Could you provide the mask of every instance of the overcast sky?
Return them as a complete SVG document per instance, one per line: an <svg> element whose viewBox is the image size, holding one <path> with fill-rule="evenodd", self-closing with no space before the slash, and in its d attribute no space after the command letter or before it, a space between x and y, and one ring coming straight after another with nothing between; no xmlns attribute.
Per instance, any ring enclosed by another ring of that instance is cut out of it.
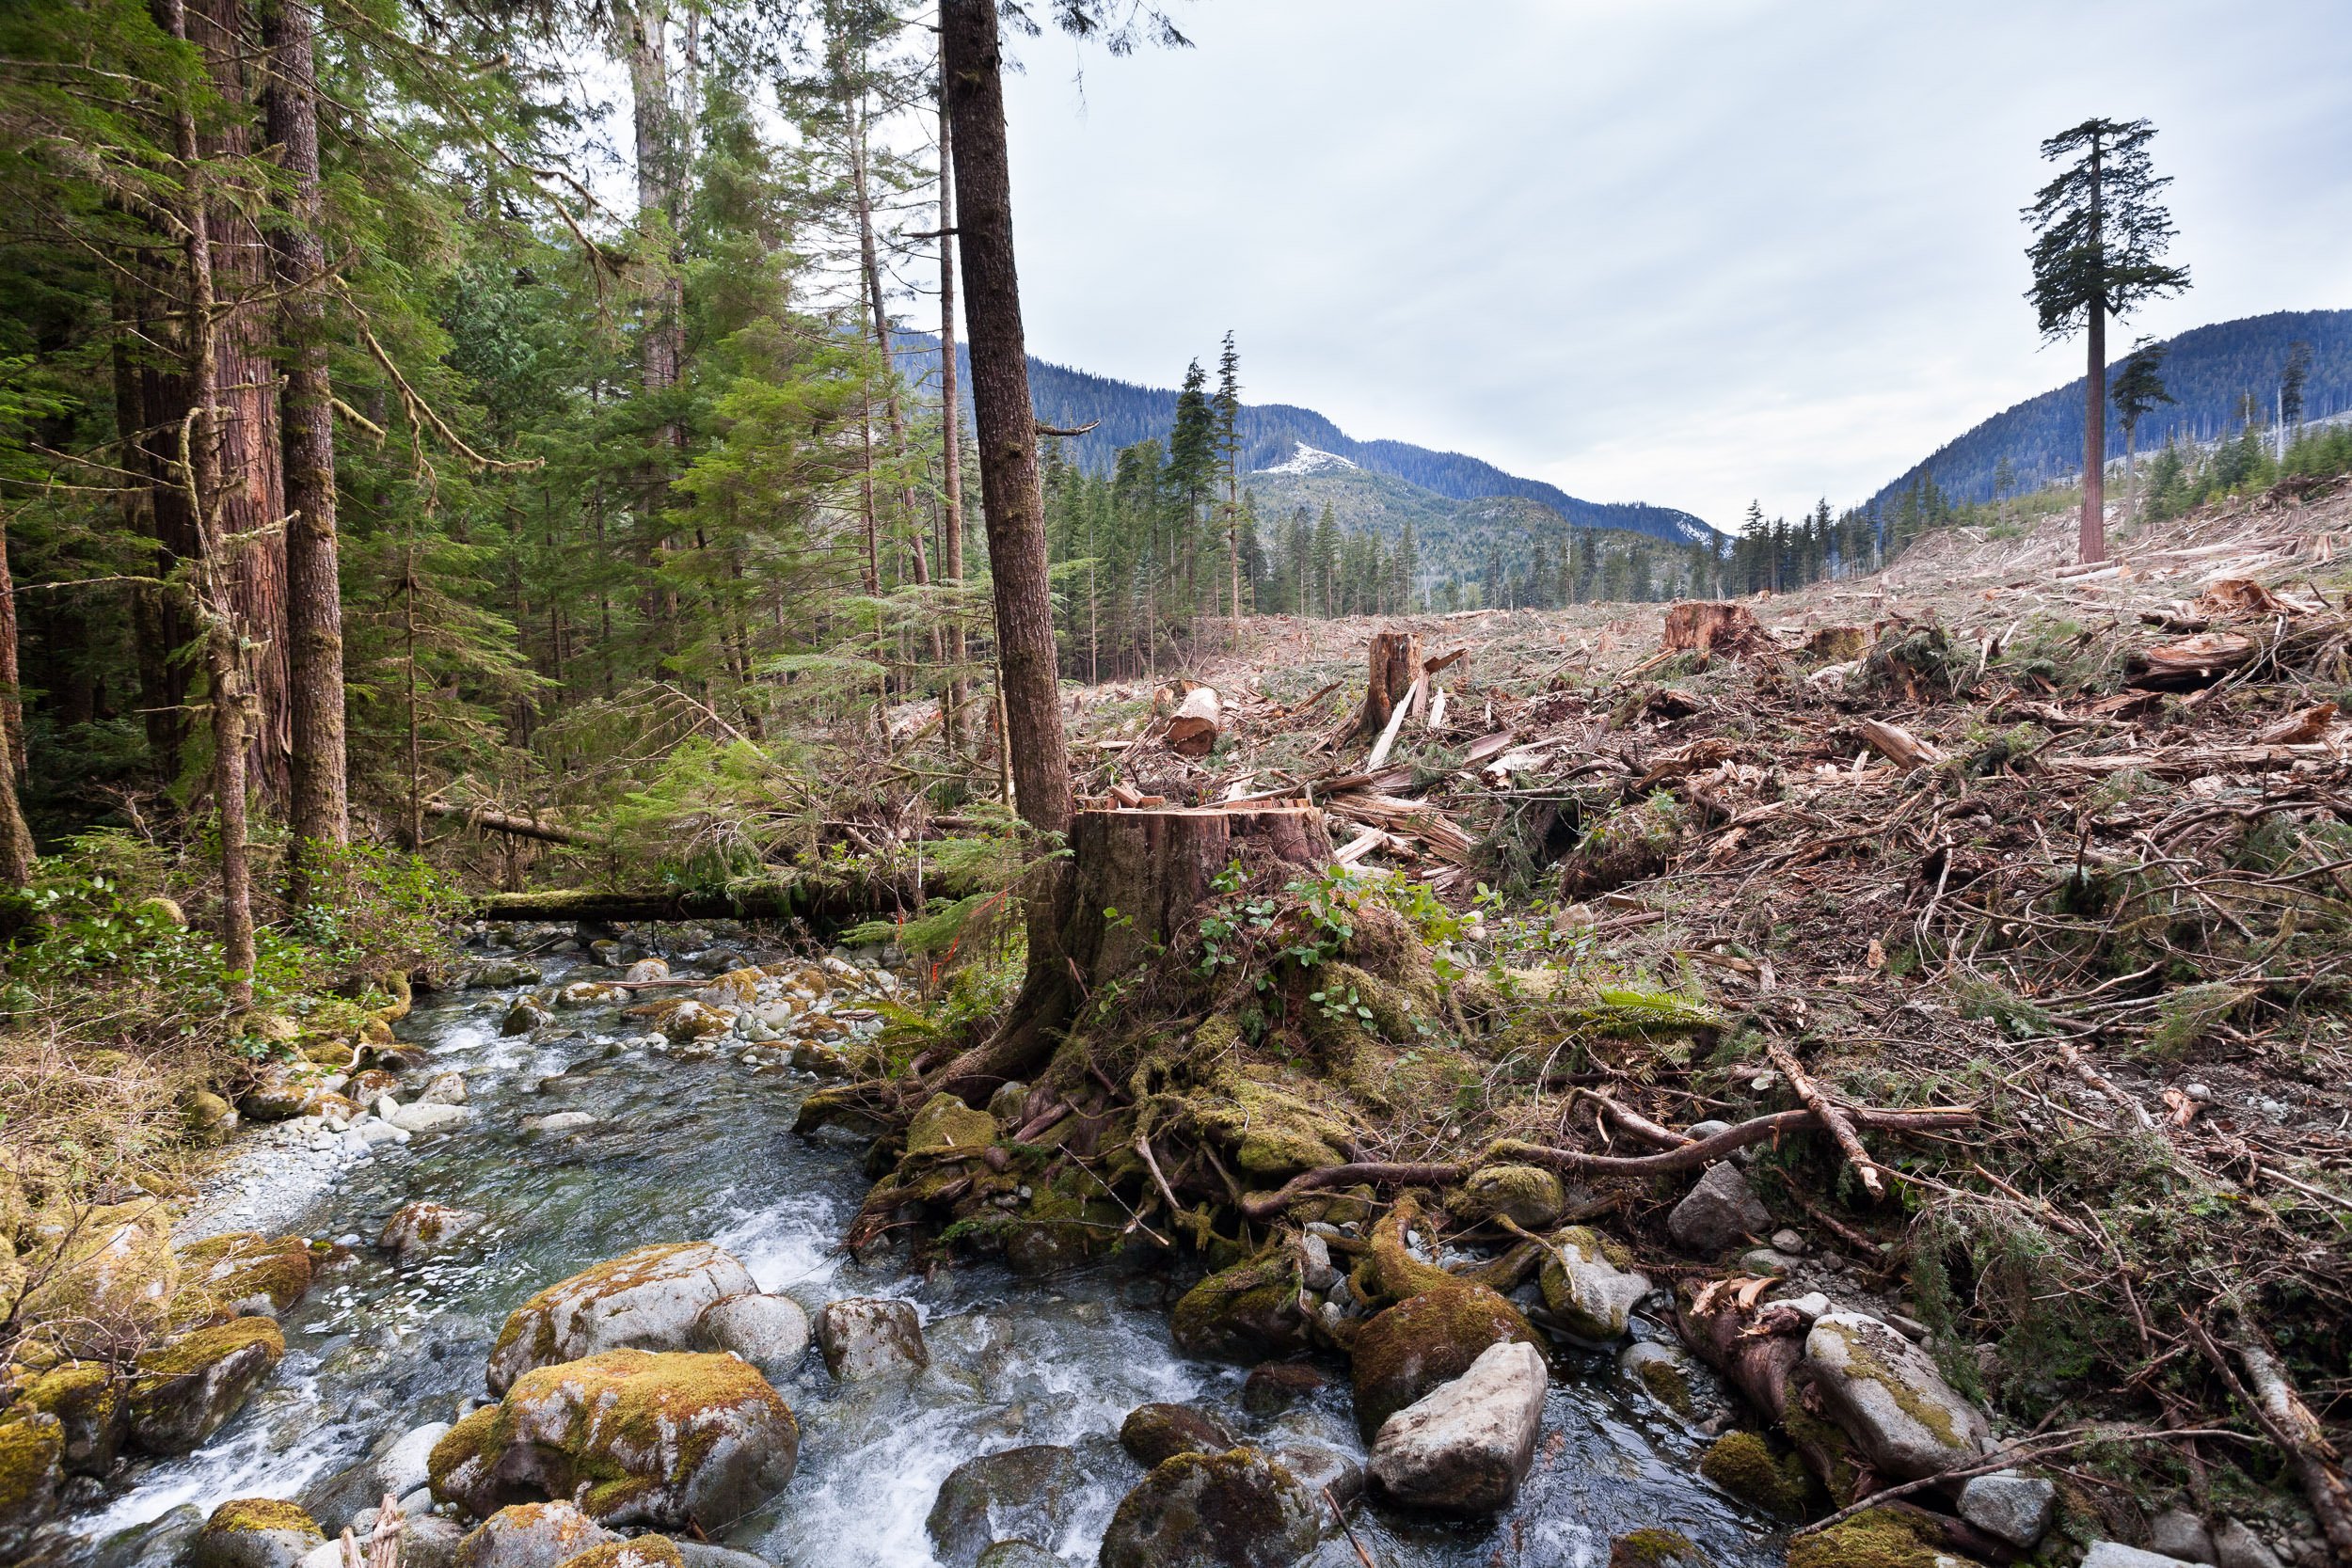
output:
<svg viewBox="0 0 2352 1568"><path fill-rule="evenodd" d="M1730 529L1754 496L1772 513L1855 501L1975 421L2080 372L2079 342L2043 349L2027 305L2020 209L2045 177L2038 141L2092 115L2150 118L2195 290L2111 330L2110 344L2271 309L2352 307L2352 22L2344 0L2273 0L2269 5L1693 0L1591 4L1556 0L1174 0L1194 48L1114 58L1053 35L1018 45L1025 71L1009 83L1017 233L1031 352L1099 372L1165 386L1235 331L1249 401L1304 404L1359 438L1392 437L1471 453L1588 499L1676 504Z"/></svg>

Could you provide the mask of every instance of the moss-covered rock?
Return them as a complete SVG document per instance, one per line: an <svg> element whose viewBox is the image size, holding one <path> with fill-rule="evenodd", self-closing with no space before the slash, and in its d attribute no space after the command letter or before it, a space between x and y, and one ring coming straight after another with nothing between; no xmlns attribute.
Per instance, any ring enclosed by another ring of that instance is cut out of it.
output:
<svg viewBox="0 0 2352 1568"><path fill-rule="evenodd" d="M1840 1311L1821 1314L1806 1336L1806 1364L1825 1409L1881 1474L1907 1481L1970 1465L1990 1448L1990 1435L1984 1414L1947 1385L1931 1357L1891 1326L1865 1314Z"/></svg>
<svg viewBox="0 0 2352 1568"><path fill-rule="evenodd" d="M109 1367L97 1362L70 1362L36 1375L22 1390L7 1414L11 1418L40 1412L58 1420L64 1439L63 1462L70 1471L95 1476L103 1475L112 1464L124 1433L128 1411L125 1386Z"/></svg>
<svg viewBox="0 0 2352 1568"><path fill-rule="evenodd" d="M1763 1436L1751 1431L1724 1433L1710 1448L1700 1463L1702 1475L1750 1505L1786 1518L1802 1517L1811 1491L1810 1478L1801 1459L1793 1454L1776 1454Z"/></svg>
<svg viewBox="0 0 2352 1568"><path fill-rule="evenodd" d="M666 1537L659 1535L644 1535L627 1540L605 1542L564 1560L559 1568L684 1568L683 1559L676 1545Z"/></svg>
<svg viewBox="0 0 2352 1568"><path fill-rule="evenodd" d="M28 1533L47 1518L56 1508L59 1489L65 1480L65 1433L56 1418L42 1412L11 1412L0 1424L0 1554L13 1555Z"/></svg>
<svg viewBox="0 0 2352 1568"><path fill-rule="evenodd" d="M16 1318L21 1327L39 1330L71 1355L101 1356L138 1345L164 1327L179 1279L179 1263L170 1247L170 1217L161 1202L146 1201L94 1209L68 1218L54 1235L44 1237L24 1260L36 1282L18 1305Z"/></svg>
<svg viewBox="0 0 2352 1568"><path fill-rule="evenodd" d="M739 1260L707 1242L646 1245L577 1274L535 1294L508 1317L489 1356L486 1376L492 1393L502 1393L527 1371L623 1347L658 1351L680 1351L691 1347L695 1323L704 1308L723 1297L757 1291L756 1284Z"/></svg>
<svg viewBox="0 0 2352 1568"><path fill-rule="evenodd" d="M1320 1516L1317 1502L1290 1472L1253 1449L1237 1448L1220 1454L1184 1453L1162 1463L1120 1502L1104 1534L1098 1558L1100 1568L1288 1568L1316 1544Z"/></svg>
<svg viewBox="0 0 2352 1568"><path fill-rule="evenodd" d="M485 1516L505 1505L546 1498L570 1498L598 1523L721 1528L765 1501L790 1481L800 1435L789 1407L755 1369L731 1355L616 1350L529 1371L514 1384L487 1421L476 1411L440 1438L427 1463L434 1493Z"/></svg>
<svg viewBox="0 0 2352 1568"><path fill-rule="evenodd" d="M973 1154L993 1143L999 1133L995 1118L986 1111L975 1110L952 1095L939 1093L927 1101L916 1114L907 1129L905 1152L909 1157Z"/></svg>
<svg viewBox="0 0 2352 1568"><path fill-rule="evenodd" d="M1535 1165L1505 1164L1484 1166L1465 1181L1459 1201L1452 1207L1466 1219L1505 1218L1525 1229L1543 1230L1558 1223L1566 1206L1565 1187L1557 1174Z"/></svg>
<svg viewBox="0 0 2352 1568"><path fill-rule="evenodd" d="M177 1323L193 1323L246 1315L277 1316L292 1308L307 1292L312 1281L313 1262L306 1239L296 1236L265 1237L254 1232L234 1232L201 1240L180 1253L181 1288L171 1313Z"/></svg>
<svg viewBox="0 0 2352 1568"><path fill-rule="evenodd" d="M1685 1536L1672 1529L1654 1528L1636 1530L1612 1540L1608 1568L1709 1568L1708 1558Z"/></svg>
<svg viewBox="0 0 2352 1568"><path fill-rule="evenodd" d="M925 1525L938 1560L947 1568L975 1568L981 1552L998 1539L1013 1538L1050 1543L1059 1538L1077 1501L1082 1479L1074 1453L1066 1447L1035 1445L991 1452L961 1464L942 1482Z"/></svg>
<svg viewBox="0 0 2352 1568"><path fill-rule="evenodd" d="M404 1263L428 1256L481 1226L487 1216L481 1212L421 1199L405 1205L389 1217L377 1239L377 1246Z"/></svg>
<svg viewBox="0 0 2352 1568"><path fill-rule="evenodd" d="M174 1454L192 1450L227 1422L281 1359L286 1346L277 1323L265 1317L245 1317L186 1334L139 1356L130 1384L128 1403L131 1438L151 1453Z"/></svg>
<svg viewBox="0 0 2352 1568"><path fill-rule="evenodd" d="M1234 1446L1235 1439L1224 1424L1207 1413L1183 1404L1153 1402L1138 1406L1125 1417L1120 1432L1120 1444L1132 1457L1148 1468L1185 1452L1222 1452Z"/></svg>
<svg viewBox="0 0 2352 1568"><path fill-rule="evenodd" d="M191 1568L295 1568L310 1552L325 1544L325 1536L316 1522L301 1508L291 1502L270 1498L238 1498L219 1504L198 1533L188 1554Z"/></svg>
<svg viewBox="0 0 2352 1568"><path fill-rule="evenodd" d="M182 1111L189 1140L199 1147L218 1147L231 1136L239 1121L237 1112L224 1097L210 1090L199 1089L190 1093L183 1102Z"/></svg>
<svg viewBox="0 0 2352 1568"><path fill-rule="evenodd" d="M621 1538L592 1520L569 1501L516 1504L493 1512L457 1544L453 1568L551 1568L604 1545L617 1544Z"/></svg>
<svg viewBox="0 0 2352 1568"><path fill-rule="evenodd" d="M1589 1343L1610 1343L1626 1334L1632 1307L1652 1289L1648 1277L1619 1265L1626 1253L1587 1227L1575 1226L1551 1237L1538 1279L1546 1305L1565 1334Z"/></svg>
<svg viewBox="0 0 2352 1568"><path fill-rule="evenodd" d="M1514 1339L1542 1349L1544 1344L1523 1316L1497 1292L1479 1285L1457 1281L1447 1286L1423 1291L1373 1316L1361 1325L1351 1347L1356 1404L1360 1430L1370 1438L1390 1416L1421 1399L1440 1384L1463 1375L1490 1345Z"/></svg>
<svg viewBox="0 0 2352 1568"><path fill-rule="evenodd" d="M1788 1546L1788 1568L1937 1568L1941 1553L1918 1535L1905 1516L1890 1509L1874 1508L1827 1529L1795 1538Z"/></svg>
<svg viewBox="0 0 2352 1568"><path fill-rule="evenodd" d="M1305 1318L1298 1307L1300 1281L1296 1253L1288 1246L1277 1246L1244 1263L1209 1275L1178 1299L1171 1316L1171 1330L1176 1347L1189 1354L1251 1362L1292 1354L1309 1348L1311 1342Z"/></svg>

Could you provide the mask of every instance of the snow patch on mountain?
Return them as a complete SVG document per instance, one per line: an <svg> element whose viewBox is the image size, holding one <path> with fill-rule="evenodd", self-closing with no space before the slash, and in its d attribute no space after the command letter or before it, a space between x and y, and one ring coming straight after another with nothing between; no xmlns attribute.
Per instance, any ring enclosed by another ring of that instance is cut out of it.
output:
<svg viewBox="0 0 2352 1568"><path fill-rule="evenodd" d="M1354 461L1299 441L1291 456L1279 464L1256 471L1272 474L1302 475L1335 469L1355 469L1361 467Z"/></svg>

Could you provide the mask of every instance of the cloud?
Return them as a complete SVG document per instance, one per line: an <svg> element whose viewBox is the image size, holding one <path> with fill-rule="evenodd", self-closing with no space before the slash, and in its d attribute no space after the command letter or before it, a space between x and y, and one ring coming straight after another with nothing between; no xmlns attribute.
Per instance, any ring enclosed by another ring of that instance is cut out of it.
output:
<svg viewBox="0 0 2352 1568"><path fill-rule="evenodd" d="M1166 385L1233 328L1251 399L1316 406L1351 433L1463 450L1591 498L1679 504L1726 526L1757 496L1770 513L1857 499L1974 421L2077 373L2074 349L2042 350L2026 304L2021 208L2043 178L2039 139L2092 114L2152 117L2197 291L2130 324L2122 338L2279 309L2352 306L2352 35L2324 0L2245 9L2178 4L1905 6L1724 0L1629 8L1524 0L1440 8L1394 0L1204 0L1179 12L1197 47L1115 60L1055 36L1027 42L1009 96L1025 307L1033 352L1104 373Z"/></svg>

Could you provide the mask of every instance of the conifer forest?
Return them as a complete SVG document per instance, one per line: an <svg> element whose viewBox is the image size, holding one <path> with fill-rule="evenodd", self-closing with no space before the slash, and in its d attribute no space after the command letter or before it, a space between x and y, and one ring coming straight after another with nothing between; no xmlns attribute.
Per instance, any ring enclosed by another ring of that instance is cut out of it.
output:
<svg viewBox="0 0 2352 1568"><path fill-rule="evenodd" d="M1734 293L1760 335L1799 331L1795 274L1846 259L1716 245L1685 299L1632 176L1604 187L1629 237L1608 300L1507 300L1408 154L1309 287L1285 247L1353 151L1286 145L1281 200L1220 152L1245 33L1300 22L1198 0L79 0L0 7L0 1560L53 1568L2327 1568L2352 1544L2352 312L2280 296L2217 215L2210 171L2283 156L2223 115L2136 106L2104 65L2031 87L2032 136L1993 111L1971 132L1938 221L1996 244L2007 272L1918 262L1918 301L1849 298L1802 326L1848 378L1867 311L1977 309L2064 369L1883 354L1861 389L1798 364L1740 408L1746 354L1680 337ZM1363 47L1440 62L1476 48L1713 27L1695 14L1396 18L1375 6L1290 71L1314 104ZM1062 151L1117 138L1175 63L1187 109L1128 157L1153 206L1076 188ZM1368 423L1407 406L1493 431L1486 455L1343 431L1304 388ZM1531 236L1591 172L1498 144ZM2314 117L2285 159L2325 206L2319 50L2263 112ZM1845 47L1944 22L1761 10ZM1398 134L1405 98L1365 85L1333 137ZM1461 325L1441 363L1414 360L1420 290ZM1759 125L1738 154L1834 173ZM1655 430L1688 448L1611 499ZM1155 295L1135 211L1190 293ZM1401 384L1343 396L1372 342ZM1349 314L1350 270L1383 272L1381 308ZM2134 38L2131 59L2183 58L2187 38ZM1646 384L1610 357L1637 317Z"/></svg>

